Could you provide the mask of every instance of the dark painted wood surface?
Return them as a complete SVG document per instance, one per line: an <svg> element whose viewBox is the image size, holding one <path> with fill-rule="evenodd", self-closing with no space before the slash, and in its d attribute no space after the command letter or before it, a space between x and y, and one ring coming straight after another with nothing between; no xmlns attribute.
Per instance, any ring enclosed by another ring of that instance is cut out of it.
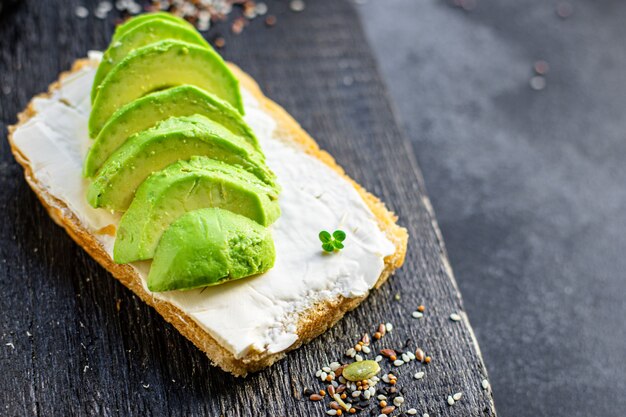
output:
<svg viewBox="0 0 626 417"><path fill-rule="evenodd" d="M25 0L12 12L3 14L0 23L0 96L2 132L0 171L0 299L0 415L209 416L325 416L322 405L301 399L303 387L319 387L313 374L322 365L338 358L364 332L373 330L374 323L392 321L396 329L374 348L402 346L409 338L434 358L428 366L408 365L397 370L407 403L430 416L495 416L490 393L479 386L486 372L468 324L449 321L449 313L462 311L461 299L448 268L445 251L410 147L398 129L387 96L352 6L347 2L335 0L310 1L305 12L297 14L288 11L285 2L269 2L279 21L276 27L267 30L260 20L254 21L239 38L228 36L224 55L254 76L267 94L285 107L346 169L348 173L389 204L412 235L406 264L381 290L375 291L361 307L346 316L335 328L267 370L242 381L211 366L205 356L90 259L47 215L23 180L21 170L12 159L5 139L6 129L31 96L45 89L74 59L85 55L88 49L103 48L112 33L114 14L106 22L91 18L79 20L72 13L78 1L49 1ZM418 322L409 315L420 304L427 305L426 316ZM451 408L446 402L447 395L463 391L463 399ZM411 380L411 375L422 367L427 375L422 381Z"/></svg>

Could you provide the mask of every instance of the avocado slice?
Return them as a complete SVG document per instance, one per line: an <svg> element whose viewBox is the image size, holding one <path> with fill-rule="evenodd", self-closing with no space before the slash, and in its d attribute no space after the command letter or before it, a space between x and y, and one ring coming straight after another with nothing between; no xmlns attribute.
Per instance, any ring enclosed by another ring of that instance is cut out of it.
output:
<svg viewBox="0 0 626 417"><path fill-rule="evenodd" d="M130 53L110 71L99 87L99 91L92 106L89 122L89 132L91 137L95 137L115 111L138 98L155 91L183 84L190 84L215 94L232 105L243 115L244 111L238 81L218 54L213 50L177 40L164 40L137 49Z"/></svg>
<svg viewBox="0 0 626 417"><path fill-rule="evenodd" d="M241 137L233 134L221 125L201 115L174 117L159 123L155 127L141 132L130 138L112 154L95 176L87 191L87 199L94 208L103 207L114 210L125 210L129 205L138 186L150 175L177 161L189 159L193 156L207 156L230 164L237 165L252 173L275 190L280 190L274 180L275 176L266 165L262 154Z"/></svg>
<svg viewBox="0 0 626 417"><path fill-rule="evenodd" d="M270 230L243 216L217 208L207 208L188 212L172 224L164 233L158 245L147 280L149 290L155 292L190 289L218 284L262 273L273 267L275 259L275 248Z"/></svg>
<svg viewBox="0 0 626 417"><path fill-rule="evenodd" d="M202 36L195 30L177 22L159 18L154 18L137 25L116 40L112 42L104 54L95 76L91 93L91 101L93 102L98 92L98 87L112 68L132 51L141 47L166 39L177 39L192 44L212 49Z"/></svg>
<svg viewBox="0 0 626 417"><path fill-rule="evenodd" d="M256 138L252 130L234 108L214 95L191 85L183 85L152 93L138 99L126 105L115 113L100 131L87 155L84 166L84 173L86 177L92 177L103 164L109 156L131 136L136 133L154 126L158 122L173 116L184 116L198 114L205 116L224 126L234 134L241 136L245 139L256 149L260 149Z"/></svg>
<svg viewBox="0 0 626 417"><path fill-rule="evenodd" d="M127 263L139 260L152 259L158 243L163 233L172 223L186 212L202 208L213 207L225 209L237 214L247 217L265 227L277 220L280 215L280 209L275 192L248 172L238 167L205 157L195 157L188 161L179 161L158 172L154 173L140 185L131 204L119 223L114 249L114 260L118 263Z"/></svg>
<svg viewBox="0 0 626 417"><path fill-rule="evenodd" d="M164 12L156 12L152 13L147 13L135 16L127 20L118 26L117 27L112 37L112 42L117 40L135 27L153 19L161 19L176 23L190 28L195 30L195 27L190 23L185 20L170 13Z"/></svg>

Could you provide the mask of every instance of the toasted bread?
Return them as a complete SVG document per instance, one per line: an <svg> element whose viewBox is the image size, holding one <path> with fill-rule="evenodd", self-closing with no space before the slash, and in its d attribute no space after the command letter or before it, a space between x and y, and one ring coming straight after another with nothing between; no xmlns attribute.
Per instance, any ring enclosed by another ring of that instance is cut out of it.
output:
<svg viewBox="0 0 626 417"><path fill-rule="evenodd" d="M18 163L23 167L26 180L56 223L63 227L74 240L117 279L153 308L195 345L206 354L213 364L237 376L242 376L269 366L285 356L288 351L296 348L318 336L336 323L348 311L358 306L367 297L346 298L341 296L319 303L299 314L297 329L298 340L285 350L275 353L252 351L243 357L237 358L184 312L171 303L157 299L145 289L135 269L129 265L116 264L96 238L64 202L50 192L34 173L29 160L13 142L13 133L36 114L32 100L25 110L18 115L18 124L9 127L9 140L12 151ZM353 185L376 218L379 226L396 248L393 254L385 258L385 266L374 288L378 288L399 267L403 264L407 247L408 235L406 230L396 224L397 217L377 198L347 176L343 170L328 153L320 149L317 144L282 107L265 97L253 79L233 64L228 64L239 80L242 87L250 92L259 101L261 108L275 120L277 127L275 134L280 140L293 142L308 154L318 159L343 176ZM49 97L57 89L64 78L90 64L88 58L75 61L71 71L61 74L59 81L50 85L49 91L36 97Z"/></svg>

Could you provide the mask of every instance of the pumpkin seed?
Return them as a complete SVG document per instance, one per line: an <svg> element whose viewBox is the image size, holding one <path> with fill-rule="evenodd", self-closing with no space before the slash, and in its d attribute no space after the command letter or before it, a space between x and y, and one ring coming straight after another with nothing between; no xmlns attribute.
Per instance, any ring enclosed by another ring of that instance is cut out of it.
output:
<svg viewBox="0 0 626 417"><path fill-rule="evenodd" d="M342 374L344 378L350 381L359 381L366 380L370 378L380 372L380 367L378 363L374 361L370 360L364 360L355 362L345 367Z"/></svg>

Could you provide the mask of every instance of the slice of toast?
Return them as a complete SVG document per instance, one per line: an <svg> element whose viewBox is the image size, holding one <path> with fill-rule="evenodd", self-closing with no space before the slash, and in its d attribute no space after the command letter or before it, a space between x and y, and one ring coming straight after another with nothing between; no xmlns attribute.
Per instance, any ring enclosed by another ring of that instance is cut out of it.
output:
<svg viewBox="0 0 626 417"><path fill-rule="evenodd" d="M73 212L58 196L53 195L35 175L30 162L13 140L13 133L37 113L32 100L26 109L18 115L18 124L9 127L9 141L16 160L24 169L25 178L55 222L64 228L74 240L117 279L158 312L182 334L206 354L213 364L237 376L242 376L264 368L284 357L287 351L295 349L319 335L335 324L348 311L358 306L368 295L348 299L341 296L318 303L298 315L297 331L298 339L288 349L273 353L266 351L251 351L241 358L236 357L183 311L171 303L157 299L145 289L140 277L132 266L116 264L96 238L81 221L77 213ZM261 109L271 116L278 125L274 134L278 139L295 143L306 153L318 159L348 180L355 188L376 218L379 227L395 247L395 252L384 259L386 265L374 287L378 288L404 261L408 238L407 230L396 224L397 217L385 208L383 203L346 175L343 170L327 152L321 150L315 142L283 108L265 97L253 79L233 64L228 64L240 82L242 87L251 93L260 104ZM71 71L62 74L57 82L50 85L48 92L36 97L50 97L60 86L62 80L90 63L88 59L76 60Z"/></svg>

